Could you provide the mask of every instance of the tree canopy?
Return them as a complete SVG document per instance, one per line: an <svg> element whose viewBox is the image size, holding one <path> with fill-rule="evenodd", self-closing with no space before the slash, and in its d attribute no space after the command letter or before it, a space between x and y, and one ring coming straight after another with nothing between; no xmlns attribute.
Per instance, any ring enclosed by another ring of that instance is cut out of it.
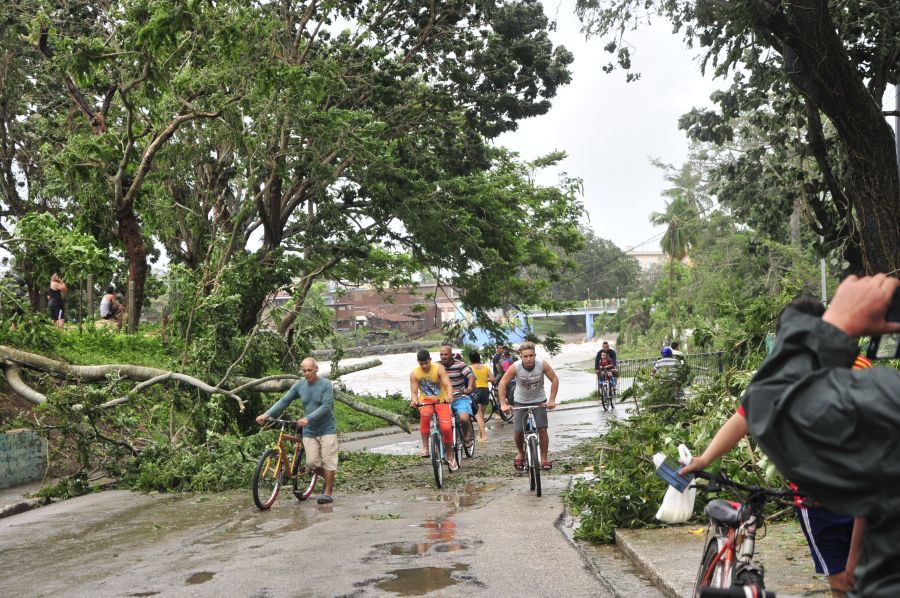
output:
<svg viewBox="0 0 900 598"><path fill-rule="evenodd" d="M562 158L558 154L531 166L489 143L498 134L515 129L519 120L545 113L560 86L568 83L572 54L549 41L550 23L536 0L424 2L351 1L215 2L128 0L99 4L79 1L52 8L37 0L21 0L2 6L3 75L0 79L0 163L3 169L3 240L12 239L18 219L27 212L47 212L67 229L92 235L100 248L123 251L141 305L150 262L161 245L187 282L178 296L189 308L234 311L236 333L248 333L258 323L268 297L281 287L292 290L295 306L302 306L314 282L322 277L391 286L408 282L414 271L428 270L461 289L464 306L477 311L511 303L539 303L547 283L524 285L517 273L531 267L554 272L561 261L553 247L579 247L579 182L566 179L553 188L533 184L531 169ZM188 339L199 319L187 317L173 320ZM294 324L298 311L289 310L278 327L283 333ZM33 266L19 264L33 277Z"/></svg>
<svg viewBox="0 0 900 598"><path fill-rule="evenodd" d="M747 213L788 221L796 200L803 203L810 227L826 239L826 248L839 252L852 272L896 272L900 264L900 183L893 135L881 103L887 84L900 82L900 5L890 0L848 4L824 0L802 0L786 4L763 1L678 3L636 0L579 0L576 7L588 33L608 38L607 50L617 55L607 68L632 69L632 53L626 41L628 31L650 17L665 18L684 33L686 44L702 48L702 69L729 81L728 87L712 96L719 110L695 109L681 119L680 125L694 139L724 146L743 139L743 146L723 167L734 192L719 197Z"/></svg>

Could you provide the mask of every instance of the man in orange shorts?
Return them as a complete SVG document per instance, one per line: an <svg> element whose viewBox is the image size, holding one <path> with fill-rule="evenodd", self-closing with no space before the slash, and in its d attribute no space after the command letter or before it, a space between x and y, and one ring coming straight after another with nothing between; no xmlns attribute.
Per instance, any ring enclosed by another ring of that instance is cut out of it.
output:
<svg viewBox="0 0 900 598"><path fill-rule="evenodd" d="M452 416L451 407L449 402L453 395L451 383L446 370L441 364L434 364L428 351L423 349L417 353L418 366L410 373L411 405L414 409L421 404L425 406L420 409L420 429L423 445L421 457L429 457L428 439L430 432L430 423L433 410L437 412L438 421L445 449L445 454L450 471L456 471L459 466L453 457L452 444Z"/></svg>

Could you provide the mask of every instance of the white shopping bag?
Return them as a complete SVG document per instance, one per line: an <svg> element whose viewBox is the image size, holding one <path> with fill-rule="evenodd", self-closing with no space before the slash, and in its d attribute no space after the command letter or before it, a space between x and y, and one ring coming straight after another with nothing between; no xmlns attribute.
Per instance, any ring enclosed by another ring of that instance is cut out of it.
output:
<svg viewBox="0 0 900 598"><path fill-rule="evenodd" d="M680 492L675 488L669 485L661 505L655 516L660 521L671 524L683 523L689 520L692 515L696 494L696 490L693 486L689 486L684 492ZM683 443L678 446L679 452L679 461L685 465L691 462L692 456L689 450Z"/></svg>

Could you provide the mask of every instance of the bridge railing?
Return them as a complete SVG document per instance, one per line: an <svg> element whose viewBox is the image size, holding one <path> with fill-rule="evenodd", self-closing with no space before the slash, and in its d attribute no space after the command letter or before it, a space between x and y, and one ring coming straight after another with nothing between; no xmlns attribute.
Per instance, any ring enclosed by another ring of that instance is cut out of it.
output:
<svg viewBox="0 0 900 598"><path fill-rule="evenodd" d="M720 352L687 354L685 358L685 364L692 369L694 383L706 383L710 382L725 370L725 352ZM619 375L618 392L622 392L632 386L636 377L641 373L648 374L659 357L645 357L647 358L618 359L617 364Z"/></svg>

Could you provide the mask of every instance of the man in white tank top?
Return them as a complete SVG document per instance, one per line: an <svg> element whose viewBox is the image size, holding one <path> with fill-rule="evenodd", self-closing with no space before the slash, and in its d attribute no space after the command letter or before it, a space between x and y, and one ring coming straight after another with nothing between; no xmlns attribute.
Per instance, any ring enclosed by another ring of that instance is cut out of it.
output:
<svg viewBox="0 0 900 598"><path fill-rule="evenodd" d="M520 345L518 353L520 361L511 365L502 378L498 388L502 411L509 411L511 407L507 400L507 389L513 379L515 379L515 403L522 406L545 404L547 409L554 409L559 385L559 379L548 362L536 358L534 343L525 342ZM547 432L548 422L547 414L545 409L537 409L533 412L539 436L542 469L551 469L552 463L548 458L549 437ZM514 438L518 452L514 462L516 469L523 469L525 456L524 437L524 422L526 415L525 410L516 410L514 414ZM548 401L543 383L545 376L551 383L550 396Z"/></svg>

